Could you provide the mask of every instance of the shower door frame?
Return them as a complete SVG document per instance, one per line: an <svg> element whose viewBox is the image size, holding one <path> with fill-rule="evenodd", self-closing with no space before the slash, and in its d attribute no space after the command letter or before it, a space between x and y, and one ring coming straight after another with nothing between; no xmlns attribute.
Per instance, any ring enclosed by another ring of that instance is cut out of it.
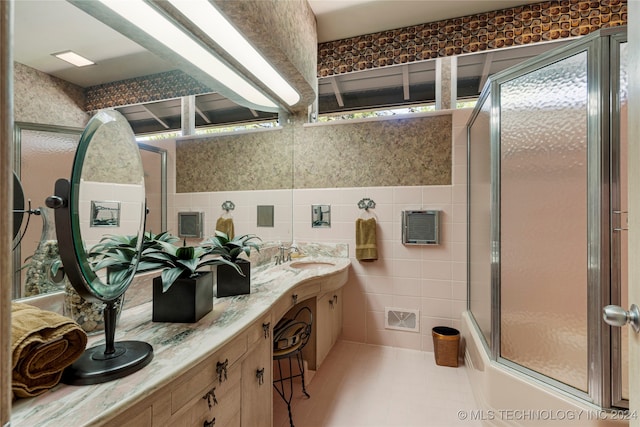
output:
<svg viewBox="0 0 640 427"><path fill-rule="evenodd" d="M626 35L617 33L610 36L610 55L609 88L611 96L610 111L610 156L611 166L610 185L611 221L610 225L611 263L610 304L618 305L622 304L621 296L622 292L621 273L621 257L620 253L624 250L621 246L618 236L625 231L625 226L622 222L622 215L618 216L616 221L614 211L622 211L621 200L621 189L620 185L621 179L627 179L620 177L620 162L627 160L620 157L621 132L620 89L621 84L620 77L620 46L628 41ZM629 401L622 396L623 373L622 368L622 339L621 328L609 328L610 333L611 351L610 355L611 403L613 407L629 408ZM619 232L614 232L617 227Z"/></svg>
<svg viewBox="0 0 640 427"><path fill-rule="evenodd" d="M603 29L582 38L571 44L546 53L490 77L477 105L490 96L491 106L490 114L491 186L491 342L487 343L472 313L471 318L491 358L503 365L560 391L604 408L620 407L628 409L628 401L621 398L620 381L615 379L615 374L620 378L620 365L614 368L613 357L619 358L619 354L611 354L615 339L609 326L602 321L601 312L603 306L613 303L612 293L620 290L612 289L611 224L611 188L618 186L611 173L611 141L616 135L612 128L609 118L616 113L613 104L616 100L609 97L609 85L618 85L618 75L612 71L617 64L609 64L616 43L626 42L626 30L619 28ZM504 358L500 355L501 345L501 327L500 274L501 270L500 225L500 162L500 86L506 82L554 63L585 51L587 52L587 230L587 310L588 392L583 391ZM468 132L478 113L477 106L468 123ZM471 295L470 278L468 277L468 294ZM467 310L471 311L469 297Z"/></svg>

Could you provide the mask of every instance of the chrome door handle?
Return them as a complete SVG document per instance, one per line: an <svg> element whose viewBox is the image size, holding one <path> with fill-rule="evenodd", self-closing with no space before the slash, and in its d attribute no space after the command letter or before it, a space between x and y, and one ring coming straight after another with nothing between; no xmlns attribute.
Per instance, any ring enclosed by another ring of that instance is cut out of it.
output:
<svg viewBox="0 0 640 427"><path fill-rule="evenodd" d="M636 333L640 333L640 309L634 304L632 304L628 312L621 307L616 305L608 305L603 308L603 318L606 323L613 326L621 327L629 323Z"/></svg>

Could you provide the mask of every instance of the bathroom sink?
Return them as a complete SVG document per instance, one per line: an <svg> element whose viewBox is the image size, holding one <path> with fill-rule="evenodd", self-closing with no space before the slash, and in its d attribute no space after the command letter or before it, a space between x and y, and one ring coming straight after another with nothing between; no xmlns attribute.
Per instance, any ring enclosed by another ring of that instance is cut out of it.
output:
<svg viewBox="0 0 640 427"><path fill-rule="evenodd" d="M335 266L335 264L330 262L320 261L314 261L308 260L310 261L295 261L290 264L291 268L304 269L310 269Z"/></svg>

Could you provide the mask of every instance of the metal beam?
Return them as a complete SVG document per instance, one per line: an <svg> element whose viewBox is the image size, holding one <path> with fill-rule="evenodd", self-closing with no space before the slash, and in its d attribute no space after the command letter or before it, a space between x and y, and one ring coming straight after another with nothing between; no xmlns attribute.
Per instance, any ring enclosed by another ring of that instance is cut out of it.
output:
<svg viewBox="0 0 640 427"><path fill-rule="evenodd" d="M330 80L335 97L337 102L340 107L344 107L344 103L342 97L341 92L339 88L338 83L335 77L330 77Z"/></svg>
<svg viewBox="0 0 640 427"><path fill-rule="evenodd" d="M402 68L403 82L403 86L404 100L406 101L410 100L410 91L409 74L408 65L404 65Z"/></svg>
<svg viewBox="0 0 640 427"><path fill-rule="evenodd" d="M490 52L485 55L482 73L481 72L479 87L477 92L481 92L489 76L490 68L493 60L494 52Z"/></svg>
<svg viewBox="0 0 640 427"><path fill-rule="evenodd" d="M212 122L209 118L206 113L202 111L202 109L198 106L197 99L196 101L195 110L198 115L208 124L211 124Z"/></svg>
<svg viewBox="0 0 640 427"><path fill-rule="evenodd" d="M141 107L148 113L158 122L166 129L169 129L170 127L168 124L161 119L154 113L145 105L144 104L140 104Z"/></svg>

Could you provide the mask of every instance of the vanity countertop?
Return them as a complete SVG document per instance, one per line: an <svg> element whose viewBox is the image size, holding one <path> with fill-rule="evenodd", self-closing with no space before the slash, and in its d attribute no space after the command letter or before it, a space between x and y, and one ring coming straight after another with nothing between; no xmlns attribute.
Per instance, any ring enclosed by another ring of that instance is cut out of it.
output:
<svg viewBox="0 0 640 427"><path fill-rule="evenodd" d="M350 264L349 258L319 257L306 257L293 260L333 264L307 268L293 268L290 262L277 266L261 266L252 271L251 294L239 296L214 299L213 310L196 323L155 323L151 321L151 302L146 303L124 310L116 330L116 340L134 340L146 342L152 345L155 357L147 367L126 377L106 383L86 386L73 386L61 384L44 394L34 398L16 400L12 407L11 425L15 427L24 426L36 426L76 427L100 424L142 400L183 373L188 369L228 342L269 311L286 292L311 280L345 272ZM104 335L97 335L89 339L88 347L104 343Z"/></svg>

